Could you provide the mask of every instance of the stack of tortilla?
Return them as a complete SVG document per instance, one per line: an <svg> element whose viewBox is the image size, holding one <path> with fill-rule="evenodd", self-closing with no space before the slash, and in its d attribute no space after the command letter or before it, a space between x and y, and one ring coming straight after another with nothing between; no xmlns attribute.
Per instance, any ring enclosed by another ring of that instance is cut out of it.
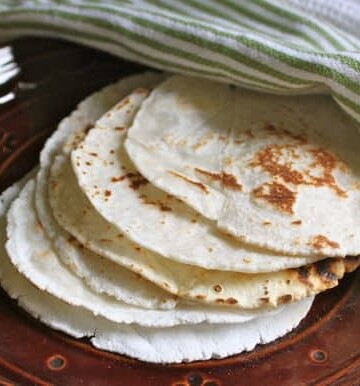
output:
<svg viewBox="0 0 360 386"><path fill-rule="evenodd" d="M39 168L2 194L0 202L0 274L2 286L23 308L46 324L75 337L88 337L94 346L150 362L168 363L226 357L274 340L296 327L309 311L314 295L336 286L345 273L355 270L360 262L360 218L357 212L360 206L360 137L356 125L326 96L286 97L260 94L201 79L152 73L146 73L123 79L89 97L67 118L63 120L42 151Z"/></svg>

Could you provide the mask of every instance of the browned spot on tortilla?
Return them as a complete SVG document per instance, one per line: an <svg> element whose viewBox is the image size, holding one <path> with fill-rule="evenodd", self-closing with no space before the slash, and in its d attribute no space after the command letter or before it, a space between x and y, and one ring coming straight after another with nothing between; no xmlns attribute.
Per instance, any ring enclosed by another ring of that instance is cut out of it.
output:
<svg viewBox="0 0 360 386"><path fill-rule="evenodd" d="M297 144L289 143L280 145L276 144L267 145L257 152L250 163L251 167L260 167L273 177L281 178L284 182L296 185L304 185L316 187L328 187L334 191L339 197L347 197L347 192L337 184L333 175L333 171L338 168L344 172L348 171L345 163L336 158L336 156L321 147L310 146L301 136L297 136L285 130L281 130L288 136L299 141ZM286 153L294 160L300 158L299 151L300 150L313 159L312 163L301 171L294 169L291 160L284 161L284 154ZM321 176L312 174L313 169L321 170Z"/></svg>
<svg viewBox="0 0 360 386"><path fill-rule="evenodd" d="M339 243L330 240L326 237L322 235L317 235L313 237L308 244L309 245L316 249L320 250L327 247L334 248L332 249L338 248L340 247Z"/></svg>
<svg viewBox="0 0 360 386"><path fill-rule="evenodd" d="M283 304L291 302L292 298L292 295L290 294L285 294L287 295L283 295L278 298L278 302L279 304Z"/></svg>
<svg viewBox="0 0 360 386"><path fill-rule="evenodd" d="M172 211L172 209L161 202L159 202L159 206L160 210L165 212L170 211Z"/></svg>
<svg viewBox="0 0 360 386"><path fill-rule="evenodd" d="M89 161L87 161L84 163L88 166L91 166L93 164Z"/></svg>
<svg viewBox="0 0 360 386"><path fill-rule="evenodd" d="M216 173L205 170L199 168L195 168L195 171L211 179L220 181L223 185L224 186L232 190L236 190L240 191L242 190L242 186L237 180L235 176L227 173L226 172Z"/></svg>
<svg viewBox="0 0 360 386"><path fill-rule="evenodd" d="M197 220L196 219L192 219L191 222L193 223L197 223Z"/></svg>
<svg viewBox="0 0 360 386"><path fill-rule="evenodd" d="M110 197L112 194L113 193L109 190L105 190L104 194L106 198L107 197Z"/></svg>
<svg viewBox="0 0 360 386"><path fill-rule="evenodd" d="M220 292L222 291L222 287L219 285L215 285L213 288L214 291L219 293Z"/></svg>
<svg viewBox="0 0 360 386"><path fill-rule="evenodd" d="M207 194L209 193L209 192L206 186L203 184L199 182L195 181L192 180L187 177L177 173L173 171L168 171L168 173L178 178L180 178L189 183L197 187L203 191Z"/></svg>
<svg viewBox="0 0 360 386"><path fill-rule="evenodd" d="M206 298L206 296L204 295L196 295L196 299L201 300L207 299Z"/></svg>
<svg viewBox="0 0 360 386"><path fill-rule="evenodd" d="M93 152L92 152L88 154L91 156L96 157L99 155L97 153Z"/></svg>
<svg viewBox="0 0 360 386"><path fill-rule="evenodd" d="M286 284L290 284L290 280L288 278L286 281Z"/></svg>
<svg viewBox="0 0 360 386"><path fill-rule="evenodd" d="M270 300L269 297L263 297L259 299L261 303L267 304L267 302L268 304Z"/></svg>
<svg viewBox="0 0 360 386"><path fill-rule="evenodd" d="M128 176L130 180L129 186L134 190L137 190L140 186L145 185L148 183L148 180L139 173L128 173L127 177Z"/></svg>
<svg viewBox="0 0 360 386"><path fill-rule="evenodd" d="M104 243L109 243L112 241L110 239L102 238L98 240L101 242Z"/></svg>
<svg viewBox="0 0 360 386"><path fill-rule="evenodd" d="M112 177L111 179L111 183L112 182L114 183L123 181L126 177L126 175L124 175L122 176L116 177Z"/></svg>
<svg viewBox="0 0 360 386"><path fill-rule="evenodd" d="M230 174L223 172L221 173L222 181L222 182L224 186L229 188L229 189L241 191L242 189L242 185L237 181L236 177Z"/></svg>
<svg viewBox="0 0 360 386"><path fill-rule="evenodd" d="M128 97L126 97L120 101L116 106L115 109L118 110L122 108L128 104L129 102L130 104L130 98Z"/></svg>
<svg viewBox="0 0 360 386"><path fill-rule="evenodd" d="M136 246L133 248L139 252L143 249L140 248L142 247Z"/></svg>
<svg viewBox="0 0 360 386"><path fill-rule="evenodd" d="M235 298L229 297L231 298L228 298L225 300L226 304L233 305L238 303L238 302Z"/></svg>
<svg viewBox="0 0 360 386"><path fill-rule="evenodd" d="M116 131L121 131L125 130L125 127L119 126L118 126L113 129Z"/></svg>
<svg viewBox="0 0 360 386"><path fill-rule="evenodd" d="M301 225L302 223L302 221L300 220L294 220L296 221L292 221L291 224L296 225Z"/></svg>
<svg viewBox="0 0 360 386"><path fill-rule="evenodd" d="M295 203L296 199L296 194L285 186L277 182L272 182L270 183L266 183L256 188L252 192L252 196L256 199L260 200L265 201L277 209L289 214L293 214L293 207Z"/></svg>
<svg viewBox="0 0 360 386"><path fill-rule="evenodd" d="M168 289L169 288L171 287L167 284L169 283L163 282L163 286Z"/></svg>
<svg viewBox="0 0 360 386"><path fill-rule="evenodd" d="M110 152L110 154L115 154L115 150L113 149L111 149Z"/></svg>
<svg viewBox="0 0 360 386"><path fill-rule="evenodd" d="M216 298L216 303L223 304L225 303L225 299L219 298L217 300Z"/></svg>
<svg viewBox="0 0 360 386"><path fill-rule="evenodd" d="M269 221L263 221L263 225L266 226L267 226L271 225L271 222Z"/></svg>
<svg viewBox="0 0 360 386"><path fill-rule="evenodd" d="M208 250L210 253L213 252L213 248L209 247Z"/></svg>

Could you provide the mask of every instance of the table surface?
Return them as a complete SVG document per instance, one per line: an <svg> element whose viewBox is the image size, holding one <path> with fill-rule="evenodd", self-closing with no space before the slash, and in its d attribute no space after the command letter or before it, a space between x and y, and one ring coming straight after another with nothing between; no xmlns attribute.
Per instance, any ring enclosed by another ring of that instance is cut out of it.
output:
<svg viewBox="0 0 360 386"><path fill-rule="evenodd" d="M270 344L259 346L251 352L224 359L176 365L153 365L95 349L85 339L77 340L47 328L18 308L15 303L0 289L0 385L26 384L91 385L175 385L179 386L252 385L360 385L360 271L349 275L338 287L318 296L309 314L296 330ZM46 138L56 126L60 119L69 113L86 95L123 76L143 70L143 66L121 60L100 52L58 40L27 38L3 44L0 48L0 191L20 177L38 162L39 152Z"/></svg>

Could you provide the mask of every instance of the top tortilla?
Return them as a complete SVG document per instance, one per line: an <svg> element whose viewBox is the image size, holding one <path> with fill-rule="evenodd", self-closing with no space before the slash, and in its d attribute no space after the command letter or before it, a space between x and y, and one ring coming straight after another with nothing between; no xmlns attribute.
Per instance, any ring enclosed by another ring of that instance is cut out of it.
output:
<svg viewBox="0 0 360 386"><path fill-rule="evenodd" d="M143 104L128 133L126 148L137 169L153 184L187 203L204 216L216 222L217 226L247 243L284 253L308 256L315 255L336 256L354 255L360 253L360 219L358 215L360 200L360 136L356 124L342 112L328 96L276 96L230 88L229 86L189 77L173 76L157 87Z"/></svg>

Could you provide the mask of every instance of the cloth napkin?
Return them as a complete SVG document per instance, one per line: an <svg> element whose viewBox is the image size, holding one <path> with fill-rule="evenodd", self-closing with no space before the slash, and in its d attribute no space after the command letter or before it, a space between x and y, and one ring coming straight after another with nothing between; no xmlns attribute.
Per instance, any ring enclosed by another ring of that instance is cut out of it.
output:
<svg viewBox="0 0 360 386"><path fill-rule="evenodd" d="M196 0L53 0L1 0L0 5L0 40L26 35L55 37L62 38L106 51L121 57L146 64L161 69L214 79L272 93L291 94L304 94L318 92L330 92L337 103L348 113L360 122L360 3L355 0Z"/></svg>

